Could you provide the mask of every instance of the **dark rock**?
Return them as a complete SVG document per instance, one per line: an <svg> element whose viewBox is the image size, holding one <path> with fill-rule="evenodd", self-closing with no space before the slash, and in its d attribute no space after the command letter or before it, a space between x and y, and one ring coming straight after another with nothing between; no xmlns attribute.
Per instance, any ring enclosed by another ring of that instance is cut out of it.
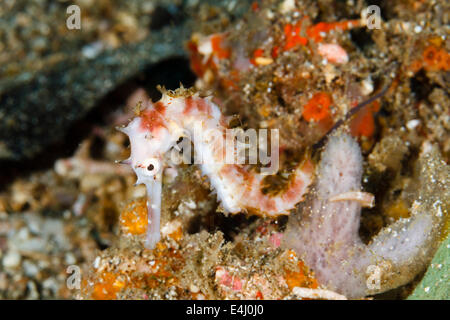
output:
<svg viewBox="0 0 450 320"><path fill-rule="evenodd" d="M50 70L40 72L29 79L24 75L8 82L0 83L0 160L20 160L33 157L46 147L63 139L66 131L74 122L80 119L91 109L107 94L112 90L141 71L161 61L174 56L185 56L184 45L190 34L189 29L185 24L177 27L172 26L153 33L142 42L101 53L97 58L91 60L86 58L70 59L58 64Z"/></svg>

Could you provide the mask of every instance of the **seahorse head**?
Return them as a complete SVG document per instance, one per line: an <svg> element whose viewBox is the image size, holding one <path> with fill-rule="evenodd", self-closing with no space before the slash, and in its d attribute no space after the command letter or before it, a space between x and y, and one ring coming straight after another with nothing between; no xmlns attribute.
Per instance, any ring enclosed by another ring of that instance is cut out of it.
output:
<svg viewBox="0 0 450 320"><path fill-rule="evenodd" d="M141 112L125 127L120 129L123 133L127 134L130 140L131 152L129 159L122 162L131 165L137 177L137 184L145 184L147 191L148 222L146 247L153 248L160 239L160 222L162 187L162 174L165 166L164 161L164 155L175 145L178 138L177 134L170 127L162 115L159 111L152 106Z"/></svg>

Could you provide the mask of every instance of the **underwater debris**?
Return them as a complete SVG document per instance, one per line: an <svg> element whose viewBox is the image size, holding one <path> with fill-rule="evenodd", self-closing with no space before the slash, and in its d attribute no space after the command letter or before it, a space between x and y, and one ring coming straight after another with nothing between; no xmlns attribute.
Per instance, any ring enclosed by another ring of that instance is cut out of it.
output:
<svg viewBox="0 0 450 320"><path fill-rule="evenodd" d="M121 239L121 244L102 251L95 259L84 281L77 297L83 299L192 299L196 300L211 299L282 299L323 298L329 292L319 287L314 275L303 263L292 250L272 249L267 246L269 232L263 236L258 232L256 238L243 236L239 242L225 242L221 232L212 233L203 232L193 235L188 235L176 242L163 238L153 250L145 250L133 238L125 237Z"/></svg>
<svg viewBox="0 0 450 320"><path fill-rule="evenodd" d="M318 53L332 63L343 64L347 63L349 60L348 54L347 53L340 45L336 44L327 44L319 43L318 46Z"/></svg>
<svg viewBox="0 0 450 320"><path fill-rule="evenodd" d="M291 291L297 296L302 298L313 299L337 300L347 300L346 296L341 295L329 290L321 289L314 289L308 288L296 287Z"/></svg>
<svg viewBox="0 0 450 320"><path fill-rule="evenodd" d="M419 159L420 173L418 179L420 183L416 200L411 209L411 214L409 218L400 219L384 229L366 246L358 236L361 210L361 205L357 200L338 202L329 199L350 191L359 191L361 187L362 159L358 144L348 134L340 133L331 137L323 153L317 175L318 179L313 190L311 198L301 205L296 216L290 216L288 228L284 237L284 247L293 248L313 271L321 284L350 298L364 297L370 294L380 293L407 283L426 267L431 258L438 241L442 221L449 203L443 203L444 199L449 199L449 192L446 188L449 180L449 171L445 164L441 163L438 150L425 144Z"/></svg>
<svg viewBox="0 0 450 320"><path fill-rule="evenodd" d="M109 161L101 161L92 159L89 154L89 149L93 141L89 140L85 140L78 148L73 157L57 160L54 165L54 171L59 175L68 178L74 179L78 178L79 179L88 175L122 175L122 176L132 173L127 167L120 166Z"/></svg>

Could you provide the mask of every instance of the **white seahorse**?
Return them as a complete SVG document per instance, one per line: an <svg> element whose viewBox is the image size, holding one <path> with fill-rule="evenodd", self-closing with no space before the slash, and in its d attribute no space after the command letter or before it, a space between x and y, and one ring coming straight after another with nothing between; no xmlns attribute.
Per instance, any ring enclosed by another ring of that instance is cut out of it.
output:
<svg viewBox="0 0 450 320"><path fill-rule="evenodd" d="M264 175L250 171L240 164L229 164L226 160L227 143L226 133L227 125L225 119L220 110L210 99L191 94L189 90L179 90L175 92L164 91L161 100L142 111L125 127L120 130L129 136L131 147L131 157L123 162L131 165L137 176L137 184L145 184L147 188L148 202L148 226L146 246L152 249L160 239L160 222L162 187L162 170L168 166L165 156L177 143L180 137L189 136L192 140L195 153L201 155L203 160L200 164L200 168L203 174L209 178L212 188L216 191L218 199L226 212L235 213L249 211L265 216L277 216L283 214L289 214L289 210L294 208L297 203L301 201L311 182L314 169L312 162L308 159L304 161L294 170L286 190L276 195L267 195L261 191Z"/></svg>

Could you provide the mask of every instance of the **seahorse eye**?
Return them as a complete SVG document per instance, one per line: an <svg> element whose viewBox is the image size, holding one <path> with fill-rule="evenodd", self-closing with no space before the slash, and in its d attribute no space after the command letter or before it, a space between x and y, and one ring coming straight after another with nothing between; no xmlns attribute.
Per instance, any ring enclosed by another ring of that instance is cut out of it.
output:
<svg viewBox="0 0 450 320"><path fill-rule="evenodd" d="M146 169L145 173L148 175L153 175L157 174L160 169L160 164L158 159L154 158L150 158L143 162L141 167Z"/></svg>

